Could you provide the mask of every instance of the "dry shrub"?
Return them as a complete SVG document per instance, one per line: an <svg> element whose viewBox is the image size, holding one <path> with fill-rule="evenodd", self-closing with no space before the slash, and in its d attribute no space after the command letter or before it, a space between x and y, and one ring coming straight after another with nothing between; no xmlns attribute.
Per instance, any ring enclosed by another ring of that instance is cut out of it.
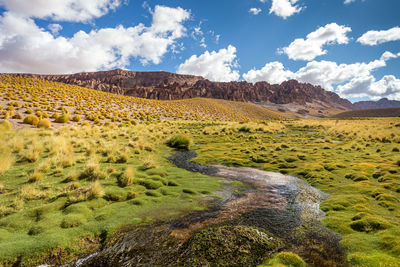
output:
<svg viewBox="0 0 400 267"><path fill-rule="evenodd" d="M91 184L91 185L89 193L90 198L100 198L104 196L104 191L99 181L97 180Z"/></svg>
<svg viewBox="0 0 400 267"><path fill-rule="evenodd" d="M39 121L39 118L35 115L28 115L28 116L24 118L23 123L33 125L35 126L38 125Z"/></svg>
<svg viewBox="0 0 400 267"><path fill-rule="evenodd" d="M45 129L51 128L51 124L50 120L46 119L41 119L43 120L40 120L37 126L40 128L47 128Z"/></svg>

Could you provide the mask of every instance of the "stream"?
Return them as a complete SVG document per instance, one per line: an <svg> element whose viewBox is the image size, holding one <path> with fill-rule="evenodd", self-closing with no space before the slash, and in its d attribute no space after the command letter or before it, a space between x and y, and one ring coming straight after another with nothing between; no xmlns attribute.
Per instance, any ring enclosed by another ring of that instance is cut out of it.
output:
<svg viewBox="0 0 400 267"><path fill-rule="evenodd" d="M322 225L319 221L324 217L319 204L329 196L296 177L245 167L238 168L215 165L203 165L190 161L198 155L192 151L186 152L180 151L168 159L178 167L189 171L222 178L223 188L216 194L220 197L211 201L208 209L192 213L181 218L170 221L161 221L146 225L126 227L118 232L105 246L102 250L77 261L69 266L206 266L258 266L266 256L282 251L291 251L297 253L311 266L346 266L344 251L339 243L341 239L340 235ZM246 185L240 188L230 185L234 181L239 181Z"/></svg>

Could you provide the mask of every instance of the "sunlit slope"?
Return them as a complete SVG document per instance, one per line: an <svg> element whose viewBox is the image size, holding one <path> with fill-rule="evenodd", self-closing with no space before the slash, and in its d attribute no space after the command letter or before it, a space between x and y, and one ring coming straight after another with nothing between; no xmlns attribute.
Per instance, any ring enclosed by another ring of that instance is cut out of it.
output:
<svg viewBox="0 0 400 267"><path fill-rule="evenodd" d="M359 110L349 111L337 114L332 117L341 118L351 118L372 117L399 117L400 115L400 108L387 108L385 109L375 109Z"/></svg>
<svg viewBox="0 0 400 267"><path fill-rule="evenodd" d="M11 119L23 120L27 113L32 114L39 112L38 116L47 117L53 117L67 112L72 120L73 115L78 115L81 120L86 120L98 123L103 123L107 121L117 122L142 121L150 121L162 119L205 120L235 121L258 120L270 119L282 117L279 113L253 104L221 100L200 98L172 101L159 101L118 95L66 84L35 79L14 77L3 74L0 78L0 103L2 107L2 116Z"/></svg>

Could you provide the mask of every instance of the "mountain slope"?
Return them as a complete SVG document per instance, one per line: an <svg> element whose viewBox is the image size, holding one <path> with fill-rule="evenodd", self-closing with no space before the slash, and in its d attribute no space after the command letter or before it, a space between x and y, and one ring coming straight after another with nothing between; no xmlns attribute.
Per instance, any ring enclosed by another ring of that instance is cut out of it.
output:
<svg viewBox="0 0 400 267"><path fill-rule="evenodd" d="M363 101L357 102L353 104L355 108L355 109L359 110L364 109L375 109L394 108L400 108L400 101L392 100L388 100L387 98L383 98L378 101Z"/></svg>
<svg viewBox="0 0 400 267"><path fill-rule="evenodd" d="M296 109L310 109L306 112L323 113L331 113L332 110L338 111L352 109L353 105L348 100L340 98L337 94L325 90L319 86L314 86L310 84L300 83L294 80L288 81L278 85L272 85L266 82L260 82L253 84L245 82L212 82L201 77L188 75L181 75L163 72L136 72L118 69L118 70L72 74L70 75L45 75L23 74L13 74L24 77L30 77L76 85L108 92L137 97L160 100L175 100L202 97L263 104L272 104L271 108L279 106L285 110L290 110L290 107L280 105L296 105L300 107Z"/></svg>
<svg viewBox="0 0 400 267"><path fill-rule="evenodd" d="M167 101L151 100L119 95L67 84L36 79L2 75L0 79L0 110L3 109L0 118L11 119L15 127L20 127L23 119L30 114L35 114L39 117L54 117L63 113L69 113L71 120L74 115L78 115L81 119L97 124L108 122L125 123L136 121L150 121L168 119L199 120L240 121L282 118L281 114L254 104L213 99L196 98L194 99Z"/></svg>
<svg viewBox="0 0 400 267"><path fill-rule="evenodd" d="M341 118L351 118L372 117L400 117L400 108L389 108L385 109L369 109L359 110L349 111L337 114L332 117Z"/></svg>

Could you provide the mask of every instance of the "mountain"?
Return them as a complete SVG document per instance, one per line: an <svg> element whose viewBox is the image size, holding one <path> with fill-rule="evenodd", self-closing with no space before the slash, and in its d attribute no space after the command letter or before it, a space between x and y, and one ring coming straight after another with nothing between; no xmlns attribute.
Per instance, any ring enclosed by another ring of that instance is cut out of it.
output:
<svg viewBox="0 0 400 267"><path fill-rule="evenodd" d="M400 101L392 100L388 100L387 98L383 98L378 101L363 101L357 102L353 104L355 108L355 109L359 110L368 109L376 109L395 108L400 108Z"/></svg>
<svg viewBox="0 0 400 267"><path fill-rule="evenodd" d="M400 117L400 108L387 108L383 109L371 109L357 110L349 111L337 114L332 117L339 118L351 118L372 117Z"/></svg>
<svg viewBox="0 0 400 267"><path fill-rule="evenodd" d="M285 116L280 113L254 104L242 102L236 102L218 99L198 98L166 101L152 100L114 94L68 84L30 78L5 75L0 75L0 109L5 108L0 116L1 119L7 119L15 129L26 128L38 123L41 116L50 120L53 128L60 128L67 125L71 126L83 123L96 124L96 125L108 123L124 124L142 121L151 122L161 120L193 120L198 121L202 120L219 121L254 121L274 119L281 119ZM63 113L67 114L63 120L57 120ZM31 122L25 119L31 114ZM36 123L33 116L36 115Z"/></svg>
<svg viewBox="0 0 400 267"><path fill-rule="evenodd" d="M246 82L212 82L201 77L190 75L183 75L164 72L137 72L118 69L117 70L94 72L88 72L66 75L46 75L24 74L12 74L16 76L27 77L65 83L118 94L151 99L162 100L173 100L195 98L211 98L254 103L281 111L297 112L299 114L333 114L345 110L353 109L353 105L348 100L340 98L337 94L325 90L319 86L314 86L307 83L300 83L295 80L286 81L279 85L272 85L266 82L258 82L254 84Z"/></svg>

